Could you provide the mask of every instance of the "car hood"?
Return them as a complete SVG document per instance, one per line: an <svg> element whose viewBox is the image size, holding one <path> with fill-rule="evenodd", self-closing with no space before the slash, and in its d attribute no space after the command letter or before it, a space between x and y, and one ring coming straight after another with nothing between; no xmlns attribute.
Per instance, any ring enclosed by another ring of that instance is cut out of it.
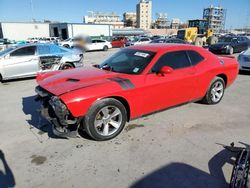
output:
<svg viewBox="0 0 250 188"><path fill-rule="evenodd" d="M219 43L215 43L217 44L210 45L210 48L216 49L220 49L230 44L231 43L225 42L221 42Z"/></svg>
<svg viewBox="0 0 250 188"><path fill-rule="evenodd" d="M78 68L69 70L60 71L56 71L45 73L41 73L37 75L37 81L40 86L44 89L55 95L59 96L63 94L67 93L71 91L83 88L91 87L96 85L103 84L104 84L111 81L107 78L110 78L117 77L118 74L121 75L120 73L117 73L109 71L102 70L94 67L86 67L82 68Z"/></svg>

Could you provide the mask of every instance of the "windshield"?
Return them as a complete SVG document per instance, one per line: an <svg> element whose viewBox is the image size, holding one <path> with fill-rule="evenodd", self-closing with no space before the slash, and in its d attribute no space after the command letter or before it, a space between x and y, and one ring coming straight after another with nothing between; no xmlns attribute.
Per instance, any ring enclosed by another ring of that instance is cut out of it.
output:
<svg viewBox="0 0 250 188"><path fill-rule="evenodd" d="M15 49L17 47L11 47L9 48L8 48L0 52L0 56L4 55Z"/></svg>
<svg viewBox="0 0 250 188"><path fill-rule="evenodd" d="M219 42L231 42L232 40L232 38L230 37L221 37L223 38L219 38Z"/></svg>
<svg viewBox="0 0 250 188"><path fill-rule="evenodd" d="M139 38L134 38L130 41L132 42L136 42L139 41Z"/></svg>
<svg viewBox="0 0 250 188"><path fill-rule="evenodd" d="M130 74L140 74L146 67L150 62L154 56L155 54L154 52L144 51L133 49L123 49L118 52L102 63L99 67L99 68L116 72Z"/></svg>

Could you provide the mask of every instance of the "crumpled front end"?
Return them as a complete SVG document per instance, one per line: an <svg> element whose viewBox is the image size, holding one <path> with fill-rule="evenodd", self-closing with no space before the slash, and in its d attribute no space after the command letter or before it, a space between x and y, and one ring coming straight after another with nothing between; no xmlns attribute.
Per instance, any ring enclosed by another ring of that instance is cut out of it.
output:
<svg viewBox="0 0 250 188"><path fill-rule="evenodd" d="M60 98L50 93L38 85L35 90L38 95L37 98L41 103L41 109L40 111L42 116L52 124L52 129L54 134L61 137L76 137L77 135L77 130L81 120L82 119L73 117L67 108L67 107L60 99Z"/></svg>

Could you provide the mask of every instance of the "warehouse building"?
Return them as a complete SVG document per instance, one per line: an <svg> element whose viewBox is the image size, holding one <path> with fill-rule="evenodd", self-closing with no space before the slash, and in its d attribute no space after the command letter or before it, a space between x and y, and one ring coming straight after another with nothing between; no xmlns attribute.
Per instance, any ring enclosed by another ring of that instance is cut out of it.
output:
<svg viewBox="0 0 250 188"><path fill-rule="evenodd" d="M43 37L60 37L63 39L65 39L79 35L87 35L91 37L108 38L112 37L112 27L111 25L99 24L93 24L71 23L53 23L33 22L0 22L0 38L7 38L11 40L17 40L15 41L23 40L27 40L28 38Z"/></svg>

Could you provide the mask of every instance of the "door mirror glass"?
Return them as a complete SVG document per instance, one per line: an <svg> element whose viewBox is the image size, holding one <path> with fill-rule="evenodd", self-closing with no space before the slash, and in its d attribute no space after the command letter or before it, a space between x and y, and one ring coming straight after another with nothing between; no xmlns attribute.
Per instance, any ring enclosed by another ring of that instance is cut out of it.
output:
<svg viewBox="0 0 250 188"><path fill-rule="evenodd" d="M234 39L232 39L233 44L234 43L238 43L238 41L235 37Z"/></svg>
<svg viewBox="0 0 250 188"><path fill-rule="evenodd" d="M165 74L169 74L173 72L173 68L172 68L168 66L164 66L160 69L159 73L163 75Z"/></svg>

